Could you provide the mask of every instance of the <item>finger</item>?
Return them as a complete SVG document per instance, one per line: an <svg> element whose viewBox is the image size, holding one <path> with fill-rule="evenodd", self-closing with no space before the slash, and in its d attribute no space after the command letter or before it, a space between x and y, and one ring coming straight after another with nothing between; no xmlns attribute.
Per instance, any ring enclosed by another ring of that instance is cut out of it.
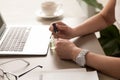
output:
<svg viewBox="0 0 120 80"><path fill-rule="evenodd" d="M57 31L58 33L58 29L56 23L54 22L55 23L51 23L50 26L49 30L56 33Z"/></svg>
<svg viewBox="0 0 120 80"><path fill-rule="evenodd" d="M66 24L60 21L56 21L55 23L59 25L66 25Z"/></svg>
<svg viewBox="0 0 120 80"><path fill-rule="evenodd" d="M50 25L49 29L52 33L53 31L53 27L54 26Z"/></svg>
<svg viewBox="0 0 120 80"><path fill-rule="evenodd" d="M62 25L56 24L58 31L63 31L67 30L68 26L67 28L67 25Z"/></svg>

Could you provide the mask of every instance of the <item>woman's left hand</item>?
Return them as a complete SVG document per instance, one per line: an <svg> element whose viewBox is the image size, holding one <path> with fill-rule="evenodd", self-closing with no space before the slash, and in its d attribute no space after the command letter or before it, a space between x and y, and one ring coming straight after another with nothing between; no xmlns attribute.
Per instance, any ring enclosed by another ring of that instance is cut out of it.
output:
<svg viewBox="0 0 120 80"><path fill-rule="evenodd" d="M66 39L64 39L58 38L56 41L56 46L55 50L58 56L62 59L70 59L74 60L76 56L77 56L81 49L82 48L79 48L72 42Z"/></svg>

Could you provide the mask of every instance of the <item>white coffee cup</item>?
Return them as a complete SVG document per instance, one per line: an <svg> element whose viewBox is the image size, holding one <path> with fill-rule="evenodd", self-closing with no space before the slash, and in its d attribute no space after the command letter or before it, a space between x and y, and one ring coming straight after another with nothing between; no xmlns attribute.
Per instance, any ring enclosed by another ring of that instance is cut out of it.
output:
<svg viewBox="0 0 120 80"><path fill-rule="evenodd" d="M41 4L41 8L45 15L48 16L53 16L56 11L57 11L60 6L60 5L53 1L47 1L42 3Z"/></svg>

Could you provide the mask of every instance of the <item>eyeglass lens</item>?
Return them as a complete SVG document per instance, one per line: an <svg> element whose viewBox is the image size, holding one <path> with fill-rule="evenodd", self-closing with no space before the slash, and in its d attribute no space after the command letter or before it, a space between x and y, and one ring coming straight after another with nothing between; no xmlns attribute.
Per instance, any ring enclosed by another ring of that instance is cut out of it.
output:
<svg viewBox="0 0 120 80"><path fill-rule="evenodd" d="M4 70L8 72L14 72L19 71L27 67L28 65L29 67L29 62L26 61L22 59L16 59L14 60L7 61L5 62L0 64L0 68ZM12 68L15 66L18 66L16 68ZM6 69L7 69L8 70L6 70Z"/></svg>

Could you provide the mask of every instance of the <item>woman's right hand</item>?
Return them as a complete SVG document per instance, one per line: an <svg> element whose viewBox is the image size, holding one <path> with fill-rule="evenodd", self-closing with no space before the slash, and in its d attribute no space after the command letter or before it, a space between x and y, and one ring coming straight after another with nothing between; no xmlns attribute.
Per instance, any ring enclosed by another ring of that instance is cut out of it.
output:
<svg viewBox="0 0 120 80"><path fill-rule="evenodd" d="M58 31L59 32L55 33L53 27L53 23L51 23L49 30L50 30L55 38L60 38L69 39L75 37L75 36L74 32L75 33L74 29L70 27L64 23L59 21L60 22L54 22L56 25Z"/></svg>

